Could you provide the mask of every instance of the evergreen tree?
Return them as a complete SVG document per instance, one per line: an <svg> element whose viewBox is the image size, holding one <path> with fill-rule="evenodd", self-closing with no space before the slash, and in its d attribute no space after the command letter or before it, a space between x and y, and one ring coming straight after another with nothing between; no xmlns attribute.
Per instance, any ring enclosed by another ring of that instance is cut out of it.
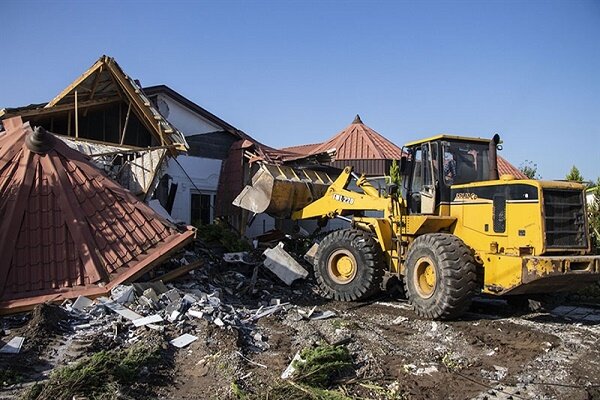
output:
<svg viewBox="0 0 600 400"><path fill-rule="evenodd" d="M589 225L592 241L592 245L596 252L596 253L600 253L600 177L597 178L595 186L590 190L593 195L592 200L590 204L588 204L589 221Z"/></svg>
<svg viewBox="0 0 600 400"><path fill-rule="evenodd" d="M584 179L577 167L574 164L566 177L566 180L571 181L582 183L583 183Z"/></svg>
<svg viewBox="0 0 600 400"><path fill-rule="evenodd" d="M389 171L389 183L398 185L398 187L400 187L402 183L402 179L400 171L400 168L397 162L397 160L393 160Z"/></svg>

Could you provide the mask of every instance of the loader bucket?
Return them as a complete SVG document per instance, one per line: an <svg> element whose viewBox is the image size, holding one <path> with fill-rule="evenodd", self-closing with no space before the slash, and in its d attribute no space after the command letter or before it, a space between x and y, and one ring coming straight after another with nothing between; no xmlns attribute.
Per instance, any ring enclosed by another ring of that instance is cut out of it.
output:
<svg viewBox="0 0 600 400"><path fill-rule="evenodd" d="M293 169L292 167L261 164L252 179L251 185L245 187L232 204L255 213L266 213L277 218L289 218L293 212L302 208L324 195L327 189L333 182L332 178L326 173L319 171Z"/></svg>

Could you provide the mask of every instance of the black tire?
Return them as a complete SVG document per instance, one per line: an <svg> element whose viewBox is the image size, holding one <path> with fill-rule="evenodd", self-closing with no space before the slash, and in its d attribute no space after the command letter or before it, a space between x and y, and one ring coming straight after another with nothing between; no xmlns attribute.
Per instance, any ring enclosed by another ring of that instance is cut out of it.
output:
<svg viewBox="0 0 600 400"><path fill-rule="evenodd" d="M417 314L421 317L431 319L451 319L456 318L465 312L471 304L472 297L478 292L476 265L470 249L456 236L444 233L436 233L419 236L411 245L407 255L404 282L407 295Z"/></svg>
<svg viewBox="0 0 600 400"><path fill-rule="evenodd" d="M321 291L325 297L342 301L351 301L362 300L372 296L380 291L384 270L383 255L378 243L367 232L351 229L333 231L321 241L317 253L315 267L315 276ZM341 264L341 259L353 265L353 271L345 275L340 272L340 268L335 266Z"/></svg>

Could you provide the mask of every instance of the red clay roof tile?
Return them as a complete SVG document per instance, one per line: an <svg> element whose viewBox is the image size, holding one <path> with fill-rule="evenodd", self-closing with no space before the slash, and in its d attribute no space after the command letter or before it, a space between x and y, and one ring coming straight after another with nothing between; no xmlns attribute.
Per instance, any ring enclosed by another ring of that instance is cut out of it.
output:
<svg viewBox="0 0 600 400"><path fill-rule="evenodd" d="M363 123L358 114L352 123L342 131L337 134L324 143L295 146L286 148L282 150L305 155L315 154L328 151L332 149L336 149L336 160L380 159L385 159L392 160L401 158L401 148L396 145Z"/></svg>
<svg viewBox="0 0 600 400"><path fill-rule="evenodd" d="M106 293L115 285L142 274L192 239L195 234L190 228L182 233L91 164L88 158L42 130L34 132L17 117L4 121L6 132L0 136L0 218L3 222L0 228L0 313L29 308L42 301L57 300L85 295L95 296ZM45 143L52 142L51 149L41 150Z"/></svg>
<svg viewBox="0 0 600 400"><path fill-rule="evenodd" d="M499 175L513 175L517 179L529 179L526 175L517 168L511 164L505 159L497 155L497 159L498 171Z"/></svg>

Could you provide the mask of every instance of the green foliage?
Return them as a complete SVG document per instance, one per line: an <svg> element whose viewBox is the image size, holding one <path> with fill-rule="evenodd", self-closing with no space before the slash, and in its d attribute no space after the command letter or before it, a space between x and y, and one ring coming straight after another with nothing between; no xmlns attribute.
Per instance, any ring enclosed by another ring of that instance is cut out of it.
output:
<svg viewBox="0 0 600 400"><path fill-rule="evenodd" d="M236 381L231 384L231 392L234 397L240 400L277 399L294 400L353 400L339 390L326 388L331 385L335 378L339 377L352 367L352 359L346 347L342 346L321 345L314 348L304 349L300 354L302 360L292 363L295 370L292 380L282 381L268 388L260 393L253 393L242 389Z"/></svg>
<svg viewBox="0 0 600 400"><path fill-rule="evenodd" d="M21 376L18 372L10 368L5 368L7 369L0 369L0 387L5 386L9 386L13 384L21 382L22 377Z"/></svg>
<svg viewBox="0 0 600 400"><path fill-rule="evenodd" d="M529 160L525 160L524 162L520 164L519 169L520 171L530 179L541 179L541 177L538 173L538 168L537 164Z"/></svg>
<svg viewBox="0 0 600 400"><path fill-rule="evenodd" d="M339 373L352 367L352 359L347 348L343 346L321 345L314 348L308 348L303 350L300 354L302 361L295 361L293 365L296 369L294 376L294 381L314 387L321 388L327 387Z"/></svg>
<svg viewBox="0 0 600 400"><path fill-rule="evenodd" d="M596 253L600 255L600 177L597 178L595 186L590 190L593 195L592 201L588 208L589 216L589 225L592 241L592 245Z"/></svg>
<svg viewBox="0 0 600 400"><path fill-rule="evenodd" d="M252 246L247 241L243 239L236 233L229 229L222 223L214 223L216 224L202 225L198 225L197 228L198 237L207 243L217 243L224 247L229 252L238 252L251 250Z"/></svg>
<svg viewBox="0 0 600 400"><path fill-rule="evenodd" d="M352 400L352 398L347 396L339 391L334 390L330 390L299 384L292 382L287 382L269 389L267 399L303 400Z"/></svg>
<svg viewBox="0 0 600 400"><path fill-rule="evenodd" d="M135 382L139 375L142 368L153 366L160 362L160 348L156 345L143 344L139 343L126 350L101 351L77 363L59 368L52 373L48 381L33 387L23 395L23 399L32 400L70 400L75 396L83 395L93 399L115 399L121 397L119 393L122 385L126 386Z"/></svg>
<svg viewBox="0 0 600 400"><path fill-rule="evenodd" d="M402 177L400 172L400 168L398 163L397 160L393 160L389 171L389 183L391 184L395 184L401 187L402 183Z"/></svg>
<svg viewBox="0 0 600 400"><path fill-rule="evenodd" d="M574 164L566 177L566 180L571 181L582 183L584 179L577 167Z"/></svg>

